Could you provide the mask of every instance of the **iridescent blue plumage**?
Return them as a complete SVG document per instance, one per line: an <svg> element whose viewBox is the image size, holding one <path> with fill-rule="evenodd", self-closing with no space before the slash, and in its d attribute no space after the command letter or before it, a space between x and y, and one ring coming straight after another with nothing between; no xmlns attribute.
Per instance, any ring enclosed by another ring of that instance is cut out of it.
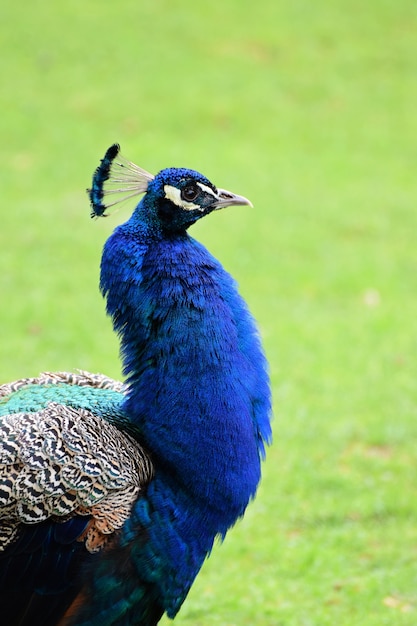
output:
<svg viewBox="0 0 417 626"><path fill-rule="evenodd" d="M100 286L116 331L119 335L126 384L109 412L116 414L113 421L122 431L131 433L151 456L154 474L148 485L135 499L129 515L108 546L85 560L78 595L63 624L108 626L112 624L154 626L165 611L172 618L177 613L217 536L224 537L227 531L244 512L249 501L255 494L260 478L260 463L270 439L270 396L267 366L255 323L232 278L206 249L187 234L188 227L204 215L224 206L250 203L245 198L217 188L206 178L193 170L178 168L163 169L155 178L140 168L138 178L127 186L128 195L146 186L146 193L127 222L117 228L105 244L102 260ZM104 214L105 208L103 184L110 174L111 164L107 154L95 176L91 198L95 215ZM103 420L109 421L109 415L102 411Z"/></svg>

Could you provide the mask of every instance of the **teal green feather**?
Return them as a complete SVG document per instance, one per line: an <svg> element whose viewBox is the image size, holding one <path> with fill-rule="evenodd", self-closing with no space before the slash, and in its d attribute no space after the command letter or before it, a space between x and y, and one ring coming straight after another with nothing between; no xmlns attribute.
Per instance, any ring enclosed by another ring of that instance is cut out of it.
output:
<svg viewBox="0 0 417 626"><path fill-rule="evenodd" d="M28 412L36 412L46 407L49 402L56 402L77 409L87 409L98 415L112 417L115 411L120 412L119 408L124 399L124 394L110 389L101 389L64 384L53 384L47 385L29 385L21 388L4 398L0 399L0 417L9 413Z"/></svg>
<svg viewBox="0 0 417 626"><path fill-rule="evenodd" d="M50 384L29 385L12 392L9 396L0 398L0 418L5 415L23 412L36 412L45 408L49 403L53 402L76 409L85 409L126 431L134 436L138 435L139 430L128 417L122 407L125 397L123 393L110 389L97 388L86 386L69 385L64 383Z"/></svg>

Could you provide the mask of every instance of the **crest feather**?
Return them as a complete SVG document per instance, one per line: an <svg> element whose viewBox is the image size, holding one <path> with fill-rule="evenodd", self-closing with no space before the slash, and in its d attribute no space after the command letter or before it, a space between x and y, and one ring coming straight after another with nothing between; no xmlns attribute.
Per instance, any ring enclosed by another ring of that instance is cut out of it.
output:
<svg viewBox="0 0 417 626"><path fill-rule="evenodd" d="M124 158L120 153L120 148L119 144L114 144L109 147L99 165L94 173L91 188L87 190L90 199L91 207L91 217L106 216L106 209L131 198L146 192L149 183L155 176ZM108 202L106 197L110 197Z"/></svg>

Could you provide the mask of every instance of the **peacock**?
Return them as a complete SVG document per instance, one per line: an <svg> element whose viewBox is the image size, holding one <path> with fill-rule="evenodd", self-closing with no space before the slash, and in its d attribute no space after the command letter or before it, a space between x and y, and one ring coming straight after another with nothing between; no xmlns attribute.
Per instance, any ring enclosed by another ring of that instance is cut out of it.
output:
<svg viewBox="0 0 417 626"><path fill-rule="evenodd" d="M99 286L114 328L119 337L124 380L120 382L86 371L47 373L0 386L0 622L6 626L111 626L155 626L164 614L174 619L216 538L223 539L256 494L262 461L271 438L271 398L268 368L257 327L233 279L203 245L186 232L194 222L216 210L233 205L252 205L247 198L216 187L202 174L187 168L165 168L155 176L124 158L117 143L109 148L95 172L89 193L93 217L106 216L109 207L129 197L142 196L129 220L115 228L103 248Z"/></svg>

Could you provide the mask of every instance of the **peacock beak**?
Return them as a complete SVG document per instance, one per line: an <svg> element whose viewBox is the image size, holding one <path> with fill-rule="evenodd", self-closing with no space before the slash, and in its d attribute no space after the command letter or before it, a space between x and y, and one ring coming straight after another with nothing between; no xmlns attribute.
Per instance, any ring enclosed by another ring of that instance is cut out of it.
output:
<svg viewBox="0 0 417 626"><path fill-rule="evenodd" d="M252 203L245 197L231 192L223 189L217 189L217 200L213 204L215 210L230 206L237 205L247 205L253 207Z"/></svg>

